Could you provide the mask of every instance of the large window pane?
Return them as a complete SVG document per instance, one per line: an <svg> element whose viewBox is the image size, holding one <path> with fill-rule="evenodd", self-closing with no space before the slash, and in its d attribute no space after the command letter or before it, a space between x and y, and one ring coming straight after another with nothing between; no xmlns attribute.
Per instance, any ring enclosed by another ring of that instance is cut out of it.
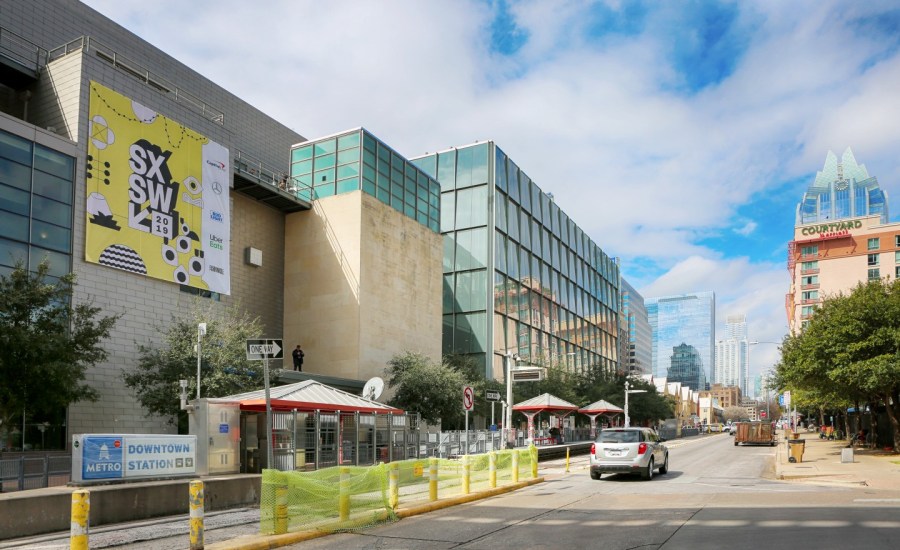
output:
<svg viewBox="0 0 900 550"><path fill-rule="evenodd" d="M312 146L304 146L293 149L291 155L291 162L294 163L305 160L311 159L312 157L313 150Z"/></svg>
<svg viewBox="0 0 900 550"><path fill-rule="evenodd" d="M502 190L503 192L507 192L507 180L506 157L499 147L495 147L495 186Z"/></svg>
<svg viewBox="0 0 900 550"><path fill-rule="evenodd" d="M45 196L67 204L72 204L72 182L40 171L34 171L34 193Z"/></svg>
<svg viewBox="0 0 900 550"><path fill-rule="evenodd" d="M31 187L31 179L32 171L30 167L4 158L0 158L0 183L6 184L11 186L30 191Z"/></svg>
<svg viewBox="0 0 900 550"><path fill-rule="evenodd" d="M354 148L341 151L337 154L337 162L339 165L344 164L351 162L359 163L359 148Z"/></svg>
<svg viewBox="0 0 900 550"><path fill-rule="evenodd" d="M70 247L71 230L37 220L32 220L31 233L31 242L42 247L63 252L70 252Z"/></svg>
<svg viewBox="0 0 900 550"><path fill-rule="evenodd" d="M336 156L333 154L325 154L327 155L316 156L314 160L314 167L316 171L335 166L336 160Z"/></svg>
<svg viewBox="0 0 900 550"><path fill-rule="evenodd" d="M452 313L458 309L455 306L454 291L453 293L454 285L454 273L449 273L444 275L443 280L443 303L442 310L444 314Z"/></svg>
<svg viewBox="0 0 900 550"><path fill-rule="evenodd" d="M455 234L451 232L443 235L443 272L446 273L454 271L456 246Z"/></svg>
<svg viewBox="0 0 900 550"><path fill-rule="evenodd" d="M354 133L339 137L338 140L338 149L341 150L359 146L360 142L360 132L354 132Z"/></svg>
<svg viewBox="0 0 900 550"><path fill-rule="evenodd" d="M325 155L327 154L334 153L336 149L336 140L331 139L316 143L314 146L315 150L315 156Z"/></svg>
<svg viewBox="0 0 900 550"><path fill-rule="evenodd" d="M441 226L441 232L446 232L454 229L455 209L455 193L450 192L442 195L442 204L440 212Z"/></svg>
<svg viewBox="0 0 900 550"><path fill-rule="evenodd" d="M24 243L11 241L6 239L0 238L0 265L15 267L18 262L26 263L28 254L28 245Z"/></svg>
<svg viewBox="0 0 900 550"><path fill-rule="evenodd" d="M482 226L487 224L487 186L483 186L459 190L457 193L457 201L456 210L457 214L456 223L456 229L463 229L471 227Z"/></svg>
<svg viewBox="0 0 900 550"><path fill-rule="evenodd" d="M21 164L31 166L32 162L32 142L5 132L0 131L0 157L13 160Z"/></svg>
<svg viewBox="0 0 900 550"><path fill-rule="evenodd" d="M506 257L507 259L506 248L507 238L502 234L498 232L495 232L495 251L494 255L495 259L495 269L503 273L507 273L506 264Z"/></svg>
<svg viewBox="0 0 900 550"><path fill-rule="evenodd" d="M495 225L498 230L507 233L507 200L504 194L498 191L495 195Z"/></svg>
<svg viewBox="0 0 900 550"><path fill-rule="evenodd" d="M30 194L25 191L4 185L0 185L0 209L23 215L28 215L30 210Z"/></svg>
<svg viewBox="0 0 900 550"><path fill-rule="evenodd" d="M456 331L454 346L457 353L478 353L485 352L486 337L487 329L486 325L487 317L485 312L478 313L460 314L456 315Z"/></svg>
<svg viewBox="0 0 900 550"><path fill-rule="evenodd" d="M61 178L70 180L73 179L74 167L74 158L39 145L35 145L35 154L34 165L35 169L43 171Z"/></svg>
<svg viewBox="0 0 900 550"><path fill-rule="evenodd" d="M442 191L450 190L455 188L455 173L456 155L454 151L438 154L437 180L440 182Z"/></svg>
<svg viewBox="0 0 900 550"><path fill-rule="evenodd" d="M487 308L486 297L486 288L487 282L485 270L469 272L456 273L456 301L460 311L472 311L483 310Z"/></svg>
<svg viewBox="0 0 900 550"><path fill-rule="evenodd" d="M29 240L29 220L27 216L22 216L4 212L2 215L3 219L2 224L3 229L2 234L5 237L26 242Z"/></svg>
<svg viewBox="0 0 900 550"><path fill-rule="evenodd" d="M453 346L454 328L454 318L453 314L443 315L442 342L442 353L446 355L454 352Z"/></svg>
<svg viewBox="0 0 900 550"><path fill-rule="evenodd" d="M71 259L70 255L61 253L32 246L30 251L29 266L29 270L36 271L40 262L46 259L49 264L49 269L48 274L52 277L61 277L67 274L71 271L70 265Z"/></svg>
<svg viewBox="0 0 900 550"><path fill-rule="evenodd" d="M66 227L71 228L72 224L72 207L68 205L36 195L34 197L34 208L32 216L37 219L49 222Z"/></svg>
<svg viewBox="0 0 900 550"><path fill-rule="evenodd" d="M465 231L457 231L457 239L455 271L474 269L487 267L488 231L484 228Z"/></svg>

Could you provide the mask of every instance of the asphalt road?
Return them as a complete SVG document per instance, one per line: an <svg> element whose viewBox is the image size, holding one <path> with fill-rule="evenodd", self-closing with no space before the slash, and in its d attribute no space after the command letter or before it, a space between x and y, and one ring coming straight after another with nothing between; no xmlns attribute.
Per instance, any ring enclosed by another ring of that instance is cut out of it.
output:
<svg viewBox="0 0 900 550"><path fill-rule="evenodd" d="M286 547L297 549L492 549L707 549L826 549L839 548L894 549L900 547L900 495L861 486L821 486L773 480L774 447L733 447L731 436L719 434L700 438L670 442L670 471L648 482L626 475L604 476L599 482L589 479L586 457L574 457L566 474L563 460L541 463L540 473L547 481L516 492L404 519L398 522L353 533L336 534ZM187 548L187 520L182 518L95 530L91 534L91 548L178 549ZM206 543L258 533L258 510L241 510L207 516ZM68 539L47 539L17 548L46 550L68 548Z"/></svg>

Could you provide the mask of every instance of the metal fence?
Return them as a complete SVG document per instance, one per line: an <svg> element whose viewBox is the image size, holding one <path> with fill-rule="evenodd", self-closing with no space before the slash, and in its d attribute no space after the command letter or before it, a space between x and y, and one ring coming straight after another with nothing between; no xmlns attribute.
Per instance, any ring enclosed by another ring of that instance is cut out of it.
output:
<svg viewBox="0 0 900 550"><path fill-rule="evenodd" d="M4 453L0 461L0 492L10 492L64 485L70 481L71 473L71 455L66 453L31 453L27 454L15 453Z"/></svg>

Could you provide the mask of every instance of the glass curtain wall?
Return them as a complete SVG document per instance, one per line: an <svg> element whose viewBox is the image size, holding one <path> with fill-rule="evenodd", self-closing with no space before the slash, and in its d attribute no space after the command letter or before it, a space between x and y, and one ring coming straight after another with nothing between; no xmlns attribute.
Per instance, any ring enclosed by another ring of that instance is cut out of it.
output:
<svg viewBox="0 0 900 550"><path fill-rule="evenodd" d="M503 355L508 349L529 363L561 365L575 372L611 373L617 361L618 266L493 142L484 142L422 157L411 161L440 181L442 206L440 227L444 238L443 352L470 355L483 364L488 378L504 379Z"/></svg>
<svg viewBox="0 0 900 550"><path fill-rule="evenodd" d="M6 132L0 130L0 219L3 229L0 239L0 274L9 276L18 261L34 272L42 260L49 260L49 276L57 278L71 272L75 158ZM87 161L87 177L103 177L104 167L93 165L90 156Z"/></svg>
<svg viewBox="0 0 900 550"><path fill-rule="evenodd" d="M306 201L361 190L436 232L440 231L440 186L436 181L366 130L357 129L295 145L291 151L291 176L297 183L297 196Z"/></svg>

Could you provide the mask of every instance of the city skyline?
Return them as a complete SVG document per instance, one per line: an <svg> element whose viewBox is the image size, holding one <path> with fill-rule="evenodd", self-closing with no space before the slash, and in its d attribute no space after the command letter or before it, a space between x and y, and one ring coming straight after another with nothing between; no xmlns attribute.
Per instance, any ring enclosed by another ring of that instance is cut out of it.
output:
<svg viewBox="0 0 900 550"><path fill-rule="evenodd" d="M900 78L896 25L900 9L891 2L695 3L658 5L635 2L604 4L474 2L365 4L353 3L270 2L264 11L244 2L157 2L149 5L93 0L86 3L310 139L360 125L372 130L409 158L476 140L496 139L610 256L619 258L623 275L645 298L711 289L717 293L718 319L739 311L748 314L750 334L762 341L780 341L788 329L783 298L789 287L786 259L796 208L830 150L841 152L849 147L892 196L900 185L900 168L894 158L900 132L891 122L900 102L890 91ZM777 345L754 349L753 377L777 361ZM402 28L405 32L376 32L388 28ZM355 100L364 89L366 101Z"/></svg>

